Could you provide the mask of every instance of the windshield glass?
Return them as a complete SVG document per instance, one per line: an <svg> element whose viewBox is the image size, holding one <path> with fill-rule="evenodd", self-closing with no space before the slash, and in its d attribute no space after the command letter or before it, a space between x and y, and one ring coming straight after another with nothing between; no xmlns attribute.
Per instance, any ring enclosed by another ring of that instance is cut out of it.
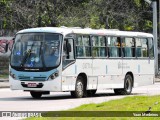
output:
<svg viewBox="0 0 160 120"><path fill-rule="evenodd" d="M26 33L24 34L20 34L16 35L15 42L12 53L11 58L11 66L20 67L34 68L51 67L56 67L60 62L60 44L62 39L62 35L58 34L48 33Z"/></svg>

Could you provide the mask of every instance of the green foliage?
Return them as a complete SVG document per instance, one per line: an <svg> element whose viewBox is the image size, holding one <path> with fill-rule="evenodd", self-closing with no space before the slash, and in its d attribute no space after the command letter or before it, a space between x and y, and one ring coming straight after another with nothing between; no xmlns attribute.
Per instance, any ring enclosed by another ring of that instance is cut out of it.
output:
<svg viewBox="0 0 160 120"><path fill-rule="evenodd" d="M147 31L152 32L152 13L149 5L142 0L86 0L74 0L69 1L63 0L53 0L55 1L47 0L44 1L40 0L34 0L36 1L30 0L26 1L18 0L14 1L2 0L0 3L0 18L3 28L8 29L21 29L33 27L44 26L66 26L70 27L77 26L81 27L102 28L120 29L121 30Z"/></svg>
<svg viewBox="0 0 160 120"><path fill-rule="evenodd" d="M141 0L134 0L135 3L137 7L140 7L141 5Z"/></svg>

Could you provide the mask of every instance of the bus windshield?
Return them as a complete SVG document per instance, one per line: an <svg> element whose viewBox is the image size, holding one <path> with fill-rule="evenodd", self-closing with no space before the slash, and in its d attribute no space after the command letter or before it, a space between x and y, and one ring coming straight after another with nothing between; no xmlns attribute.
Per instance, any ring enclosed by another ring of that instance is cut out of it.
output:
<svg viewBox="0 0 160 120"><path fill-rule="evenodd" d="M36 68L55 67L59 65L60 61L60 44L62 40L62 36L61 34L47 33L27 33L23 34L17 34L15 40L15 42L11 56L11 66L16 67L35 68Z"/></svg>

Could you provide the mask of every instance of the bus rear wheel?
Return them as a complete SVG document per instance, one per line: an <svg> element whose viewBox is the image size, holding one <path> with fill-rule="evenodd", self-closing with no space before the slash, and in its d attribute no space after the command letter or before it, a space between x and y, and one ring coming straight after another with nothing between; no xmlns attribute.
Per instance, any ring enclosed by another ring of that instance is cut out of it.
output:
<svg viewBox="0 0 160 120"><path fill-rule="evenodd" d="M77 98L81 98L85 96L85 90L86 92L85 87L83 77L79 76L78 75L75 87L75 91L71 91L71 96Z"/></svg>
<svg viewBox="0 0 160 120"><path fill-rule="evenodd" d="M115 94L120 95L127 95L131 94L133 85L131 84L133 83L132 80L133 82L131 75L127 74L124 81L124 88L122 89L114 89Z"/></svg>
<svg viewBox="0 0 160 120"><path fill-rule="evenodd" d="M34 98L37 98L35 99L41 98L42 94L42 92L40 92L30 91L31 96Z"/></svg>

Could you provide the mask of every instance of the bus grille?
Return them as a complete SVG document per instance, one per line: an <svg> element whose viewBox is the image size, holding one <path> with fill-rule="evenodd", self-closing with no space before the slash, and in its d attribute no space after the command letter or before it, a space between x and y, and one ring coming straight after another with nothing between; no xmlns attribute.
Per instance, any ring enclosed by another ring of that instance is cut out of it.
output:
<svg viewBox="0 0 160 120"><path fill-rule="evenodd" d="M36 77L22 76L18 76L19 80L24 81L45 81L46 79L46 77Z"/></svg>

